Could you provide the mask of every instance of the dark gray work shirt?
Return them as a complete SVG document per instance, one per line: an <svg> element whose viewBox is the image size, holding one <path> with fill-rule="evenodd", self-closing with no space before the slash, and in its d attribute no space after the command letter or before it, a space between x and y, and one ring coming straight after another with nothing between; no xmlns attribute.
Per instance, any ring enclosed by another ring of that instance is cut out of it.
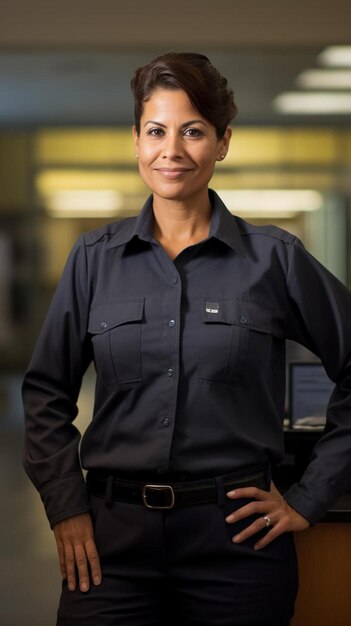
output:
<svg viewBox="0 0 351 626"><path fill-rule="evenodd" d="M184 250L172 261L153 236L152 197L147 201L139 217L116 222L80 237L70 256L50 308L23 384L26 419L25 469L41 494L51 524L89 509L78 453L80 435L72 423L77 413L76 403L83 375L93 359L97 373L94 415L81 444L81 461L83 468L110 471L119 475L163 482L215 476L258 463L276 464L284 457L283 428L285 388L285 339L290 338L308 347L321 358L329 376L337 384L328 409L328 426L300 483L290 488L285 497L292 506L314 524L338 495L351 486L351 301L349 291L305 250L294 236L275 227L257 227L231 215L214 191L209 191L213 210L209 238Z"/></svg>

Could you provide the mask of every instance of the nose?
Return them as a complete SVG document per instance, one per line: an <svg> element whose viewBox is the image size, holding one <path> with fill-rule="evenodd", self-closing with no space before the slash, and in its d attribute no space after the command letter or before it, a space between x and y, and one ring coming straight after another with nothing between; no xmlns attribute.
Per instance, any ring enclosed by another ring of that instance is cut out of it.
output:
<svg viewBox="0 0 351 626"><path fill-rule="evenodd" d="M170 132L165 136L162 148L162 158L166 158L174 160L175 159L179 159L183 157L183 152L182 137L176 132Z"/></svg>

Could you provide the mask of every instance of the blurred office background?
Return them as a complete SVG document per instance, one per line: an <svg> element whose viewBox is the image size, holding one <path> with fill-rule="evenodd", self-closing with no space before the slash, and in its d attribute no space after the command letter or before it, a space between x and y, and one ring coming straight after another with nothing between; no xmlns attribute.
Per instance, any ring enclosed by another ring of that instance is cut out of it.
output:
<svg viewBox="0 0 351 626"><path fill-rule="evenodd" d="M349 32L351 5L347 0L287 3L276 0L228 0L184 2L88 0L50 2L38 0L3 0L0 9L0 477L2 509L0 543L0 623L4 626L53 626L60 579L54 542L38 496L24 475L21 464L23 422L19 387L46 310L69 251L78 235L103 223L137 213L148 194L137 173L131 137L133 108L129 85L134 69L159 53L172 49L206 53L233 86L239 109L230 152L215 174L213 184L233 212L258 223L274 223L299 235L309 249L345 283L351 285L350 215L351 177L351 44ZM94 378L90 372L84 384L78 421L82 430L90 417Z"/></svg>

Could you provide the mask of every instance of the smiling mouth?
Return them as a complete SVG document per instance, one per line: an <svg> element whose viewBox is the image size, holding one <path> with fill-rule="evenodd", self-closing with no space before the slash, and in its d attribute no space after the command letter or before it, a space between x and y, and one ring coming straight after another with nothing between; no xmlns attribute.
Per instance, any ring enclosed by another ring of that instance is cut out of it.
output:
<svg viewBox="0 0 351 626"><path fill-rule="evenodd" d="M157 172L168 178L176 178L187 173L191 171L191 168L155 168Z"/></svg>

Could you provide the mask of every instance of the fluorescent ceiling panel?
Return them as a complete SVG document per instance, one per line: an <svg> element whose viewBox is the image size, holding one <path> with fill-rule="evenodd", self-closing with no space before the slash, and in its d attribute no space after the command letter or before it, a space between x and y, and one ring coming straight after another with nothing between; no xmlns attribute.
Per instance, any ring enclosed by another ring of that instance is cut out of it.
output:
<svg viewBox="0 0 351 626"><path fill-rule="evenodd" d="M114 190L107 189L103 190L60 190L48 195L45 199L45 205L49 214L53 217L64 218L81 217L79 218L100 217L102 218L115 216L122 205L122 196Z"/></svg>
<svg viewBox="0 0 351 626"><path fill-rule="evenodd" d="M318 62L324 65L328 66L351 67L351 45L337 45L335 46L330 46L323 50L318 57Z"/></svg>
<svg viewBox="0 0 351 626"><path fill-rule="evenodd" d="M285 92L276 97L273 101L273 106L275 110L282 114L314 115L319 114L327 114L340 115L351 114L351 93L310 92Z"/></svg>
<svg viewBox="0 0 351 626"><path fill-rule="evenodd" d="M246 190L219 190L218 194L232 213L236 213L259 217L291 217L300 212L314 211L320 209L323 204L323 195L315 190L283 189L248 189Z"/></svg>
<svg viewBox="0 0 351 626"><path fill-rule="evenodd" d="M306 89L331 89L342 90L351 89L351 70L313 69L303 71L297 78L296 81L299 87Z"/></svg>

